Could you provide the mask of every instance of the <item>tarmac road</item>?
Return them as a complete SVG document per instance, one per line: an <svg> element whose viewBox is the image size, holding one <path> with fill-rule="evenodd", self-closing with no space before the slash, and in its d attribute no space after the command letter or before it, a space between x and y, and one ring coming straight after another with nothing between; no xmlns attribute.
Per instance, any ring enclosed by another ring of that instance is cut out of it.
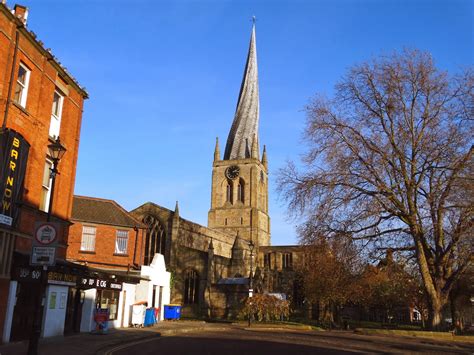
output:
<svg viewBox="0 0 474 355"><path fill-rule="evenodd" d="M125 344L108 350L107 354L120 355L130 354L145 355L149 354L184 355L244 355L251 354L266 355L285 355L294 354L298 355L317 354L474 354L474 344L447 342L427 339L385 336L360 335L349 332L329 332L250 329L244 329L236 327L230 327L225 330L216 331L211 329L192 331L188 333L145 340L137 343Z"/></svg>

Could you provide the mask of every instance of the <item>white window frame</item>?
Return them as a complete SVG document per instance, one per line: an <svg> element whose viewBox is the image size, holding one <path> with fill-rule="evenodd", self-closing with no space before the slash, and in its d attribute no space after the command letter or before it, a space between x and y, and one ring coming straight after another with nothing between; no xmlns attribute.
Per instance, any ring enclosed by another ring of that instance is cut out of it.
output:
<svg viewBox="0 0 474 355"><path fill-rule="evenodd" d="M42 188L41 203L40 210L47 212L49 211L49 207L51 196L52 178L51 174L51 170L53 163L50 159L46 159L44 167L42 183ZM47 185L44 184L45 180L45 176L48 172L49 176L48 183Z"/></svg>
<svg viewBox="0 0 474 355"><path fill-rule="evenodd" d="M20 68L23 68L26 72L25 78L25 82L24 83L20 81L19 80L19 75L17 75L16 86L20 85L21 89L19 97L19 100L15 100L15 102L24 108L26 108L26 103L28 94L28 90L30 78L31 70L26 67L23 63L20 63L18 69L18 73L16 74L19 74ZM15 87L15 91L16 93L16 89Z"/></svg>
<svg viewBox="0 0 474 355"><path fill-rule="evenodd" d="M81 245L80 249L81 251L94 252L95 250L96 239L97 233L97 228L94 226L87 225L83 225L82 230L81 241Z"/></svg>
<svg viewBox="0 0 474 355"><path fill-rule="evenodd" d="M117 230L116 233L115 250L115 254L127 255L128 251L128 247L129 231L127 230Z"/></svg>
<svg viewBox="0 0 474 355"><path fill-rule="evenodd" d="M62 113L64 100L64 94L60 91L57 88L54 92L53 97L53 103L52 108L50 125L49 132L49 136L53 138L53 139L57 139L59 135L60 131ZM59 98L58 106L57 108L57 112L54 112L54 97L56 94Z"/></svg>

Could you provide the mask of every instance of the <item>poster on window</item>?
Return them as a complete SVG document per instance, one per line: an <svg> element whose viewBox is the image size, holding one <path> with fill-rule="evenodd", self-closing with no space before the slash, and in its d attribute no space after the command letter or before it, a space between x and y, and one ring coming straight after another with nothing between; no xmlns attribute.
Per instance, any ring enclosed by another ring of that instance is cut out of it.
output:
<svg viewBox="0 0 474 355"><path fill-rule="evenodd" d="M49 309L55 309L56 307L57 296L57 292L51 292L49 303Z"/></svg>
<svg viewBox="0 0 474 355"><path fill-rule="evenodd" d="M18 204L21 200L24 180L30 145L18 132L8 129L0 129L0 225L10 227L14 227L17 222L18 212Z"/></svg>

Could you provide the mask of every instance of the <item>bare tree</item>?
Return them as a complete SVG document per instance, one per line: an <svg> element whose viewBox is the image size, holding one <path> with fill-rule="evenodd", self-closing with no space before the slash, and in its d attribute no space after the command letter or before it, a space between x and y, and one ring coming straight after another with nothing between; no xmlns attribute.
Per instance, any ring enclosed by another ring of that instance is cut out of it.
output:
<svg viewBox="0 0 474 355"><path fill-rule="evenodd" d="M473 120L474 74L470 68L454 78L436 68L429 54L417 51L405 51L353 67L336 86L334 98L327 99L320 96L314 99L307 109L307 126L305 134L308 150L303 160L303 168L298 170L292 162L281 171L279 179L280 187L289 203L290 210L303 212L313 232L302 234L302 242L309 243L315 235L349 235L354 239L379 247L398 247L413 251L429 301L429 320L432 327L439 327L441 320L441 309L447 303L451 287L465 269L472 255L473 207Z"/></svg>

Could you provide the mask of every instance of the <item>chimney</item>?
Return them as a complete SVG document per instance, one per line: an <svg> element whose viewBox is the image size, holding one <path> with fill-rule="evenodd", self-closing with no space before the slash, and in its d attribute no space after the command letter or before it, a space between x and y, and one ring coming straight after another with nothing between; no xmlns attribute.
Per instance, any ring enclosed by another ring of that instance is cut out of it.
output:
<svg viewBox="0 0 474 355"><path fill-rule="evenodd" d="M21 20L24 25L26 25L27 21L28 13L28 8L25 6L17 4L15 4L13 13L17 18Z"/></svg>

